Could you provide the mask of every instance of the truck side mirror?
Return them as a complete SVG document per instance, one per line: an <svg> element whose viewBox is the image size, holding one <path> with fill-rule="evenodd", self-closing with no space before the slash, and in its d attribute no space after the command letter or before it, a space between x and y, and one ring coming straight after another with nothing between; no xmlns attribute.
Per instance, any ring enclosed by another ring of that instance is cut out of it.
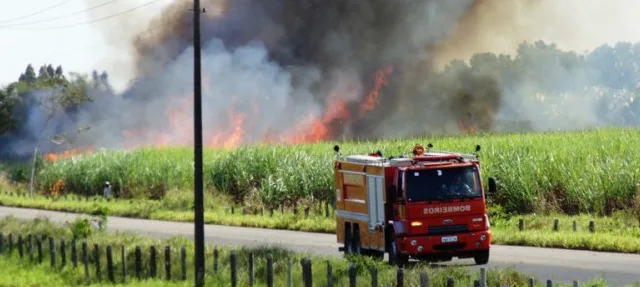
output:
<svg viewBox="0 0 640 287"><path fill-rule="evenodd" d="M488 182L488 189L489 187L488 194L494 195L497 191L497 187L496 180L494 177L489 177Z"/></svg>

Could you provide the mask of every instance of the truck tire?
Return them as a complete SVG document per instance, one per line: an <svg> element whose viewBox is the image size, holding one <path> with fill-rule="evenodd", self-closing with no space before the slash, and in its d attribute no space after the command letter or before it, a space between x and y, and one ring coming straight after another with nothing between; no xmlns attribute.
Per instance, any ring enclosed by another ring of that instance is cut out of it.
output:
<svg viewBox="0 0 640 287"><path fill-rule="evenodd" d="M351 254L353 250L352 251L353 246L351 229L349 224L345 224L344 237L344 255Z"/></svg>
<svg viewBox="0 0 640 287"><path fill-rule="evenodd" d="M475 260L476 265L484 265L488 263L489 259L489 250L484 250L486 251L481 251L477 253L474 257L474 262Z"/></svg>
<svg viewBox="0 0 640 287"><path fill-rule="evenodd" d="M352 245L352 253L356 255L362 255L361 242L359 227L359 224L358 226L357 224L353 226Z"/></svg>
<svg viewBox="0 0 640 287"><path fill-rule="evenodd" d="M395 239L394 237L390 243L389 260L389 264L394 266L403 267L408 263L408 256L400 253L398 250Z"/></svg>

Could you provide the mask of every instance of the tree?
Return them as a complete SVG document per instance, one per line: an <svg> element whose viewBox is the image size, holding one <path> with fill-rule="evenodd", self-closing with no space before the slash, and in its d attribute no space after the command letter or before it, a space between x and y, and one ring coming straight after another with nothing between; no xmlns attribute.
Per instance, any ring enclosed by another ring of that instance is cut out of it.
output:
<svg viewBox="0 0 640 287"><path fill-rule="evenodd" d="M36 81L37 80L35 72L33 66L30 64L28 64L27 69L26 67L25 73L21 74L19 81L23 82L32 83Z"/></svg>
<svg viewBox="0 0 640 287"><path fill-rule="evenodd" d="M56 69L55 72L55 76L58 78L62 78L64 77L63 72L62 66L59 65Z"/></svg>

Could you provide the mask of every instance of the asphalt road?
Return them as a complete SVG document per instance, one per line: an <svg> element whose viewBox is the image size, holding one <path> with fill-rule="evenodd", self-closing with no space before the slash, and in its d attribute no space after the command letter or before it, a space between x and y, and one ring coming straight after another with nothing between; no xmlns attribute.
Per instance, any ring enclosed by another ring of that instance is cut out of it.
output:
<svg viewBox="0 0 640 287"><path fill-rule="evenodd" d="M568 283L574 280L584 282L599 276L608 280L611 287L640 282L640 255L542 248L493 245L489 264L484 266L488 268L501 267L510 267L529 274L537 279L559 281ZM280 230L210 225L205 226L206 243L210 244L234 246L278 246L307 253L341 257L334 235ZM109 217L108 231L130 232L158 237L167 237L179 235L193 238L193 224L183 223L115 217ZM0 216L4 217L10 215L23 219L33 219L40 215L48 217L54 222L61 223L74 220L78 214L19 208L0 207ZM462 265L477 271L480 267L473 264L473 259L455 260L443 264L452 265Z"/></svg>

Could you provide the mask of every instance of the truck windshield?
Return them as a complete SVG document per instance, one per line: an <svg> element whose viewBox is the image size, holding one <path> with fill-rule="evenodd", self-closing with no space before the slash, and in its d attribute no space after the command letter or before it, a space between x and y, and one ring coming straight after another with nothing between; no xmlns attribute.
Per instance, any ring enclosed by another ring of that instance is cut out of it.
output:
<svg viewBox="0 0 640 287"><path fill-rule="evenodd" d="M482 194L477 175L477 169L474 167L465 167L461 168L453 168L413 171L406 171L406 183L408 202L414 202L437 200L443 200L481 197Z"/></svg>

